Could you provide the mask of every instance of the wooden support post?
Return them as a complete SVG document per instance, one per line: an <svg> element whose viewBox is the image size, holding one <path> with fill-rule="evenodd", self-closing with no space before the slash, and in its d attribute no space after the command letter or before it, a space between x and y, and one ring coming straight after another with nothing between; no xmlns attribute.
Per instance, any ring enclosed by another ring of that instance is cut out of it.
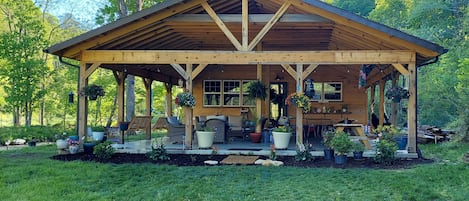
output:
<svg viewBox="0 0 469 201"><path fill-rule="evenodd" d="M263 116L262 109L262 100L258 99L256 99L256 114L260 116L258 117L262 117ZM258 63L256 67L256 75L258 80L262 81L263 74L262 68L262 64ZM262 51L262 46L263 45L259 44L257 46L257 51Z"/></svg>
<svg viewBox="0 0 469 201"><path fill-rule="evenodd" d="M399 103L397 103L393 101L391 101L391 113L390 117L391 123L392 125L397 126L398 120L398 109ZM398 86L397 85L398 77L397 73L393 72L394 75L396 75L392 77L392 87Z"/></svg>
<svg viewBox="0 0 469 201"><path fill-rule="evenodd" d="M303 111L302 109L297 107L296 110L296 143L299 148L300 143L301 144L303 144ZM297 64L296 69L296 92L299 93L303 93L303 64Z"/></svg>
<svg viewBox="0 0 469 201"><path fill-rule="evenodd" d="M88 101L86 96L82 95L79 99L79 106L80 110L78 112L78 133L80 142L82 145L83 141L82 140L88 135L87 130L87 121L88 105ZM80 62L80 67L79 72L80 70L79 86L79 90L83 90L88 83L88 80L86 76L87 65L83 62ZM85 92L81 91L82 92L78 94L82 94Z"/></svg>
<svg viewBox="0 0 469 201"><path fill-rule="evenodd" d="M385 93L384 95L385 89L385 80L380 80L379 84L380 94L379 92L380 97L379 110L379 125L383 125L384 124L385 116Z"/></svg>
<svg viewBox="0 0 469 201"><path fill-rule="evenodd" d="M375 109L375 98L376 84L372 84L370 88L370 113L368 117L369 124L370 123L372 123L372 119L371 115L374 113L376 116ZM372 128L375 129L377 128Z"/></svg>
<svg viewBox="0 0 469 201"><path fill-rule="evenodd" d="M249 40L248 34L249 32L249 17L248 19L249 13L249 1L247 0L242 0L242 49L243 51L247 51L248 50Z"/></svg>
<svg viewBox="0 0 469 201"><path fill-rule="evenodd" d="M415 62L408 64L409 74L409 93L410 95L408 103L408 151L411 153L416 153L417 151L417 71Z"/></svg>
<svg viewBox="0 0 469 201"><path fill-rule="evenodd" d="M193 121L193 109L189 107L184 107L185 121L185 145L187 149L192 149L192 145ZM192 93L193 88L192 77L192 72L193 68L192 64L186 64L186 75L188 75L188 77L186 81L186 91Z"/></svg>
<svg viewBox="0 0 469 201"><path fill-rule="evenodd" d="M114 71L113 73L118 86L118 91L117 96L118 96L117 100L118 108L118 122L120 123L125 121L124 117L125 113L125 100L124 96L125 90L125 80L126 74L127 73ZM124 131L121 131L120 134L121 140L120 138L120 143L123 144L124 142Z"/></svg>
<svg viewBox="0 0 469 201"><path fill-rule="evenodd" d="M152 112L152 102L151 97L152 89L151 87L153 80L145 78L143 80L146 92L146 114L147 116L151 116L152 115L151 110ZM151 140L151 122L148 122L148 123L146 126L145 132L146 136L146 140Z"/></svg>
<svg viewBox="0 0 469 201"><path fill-rule="evenodd" d="M167 83L165 84L166 96L166 102L165 100L166 105L165 109L166 109L165 113L167 117L172 116L172 85L171 83Z"/></svg>

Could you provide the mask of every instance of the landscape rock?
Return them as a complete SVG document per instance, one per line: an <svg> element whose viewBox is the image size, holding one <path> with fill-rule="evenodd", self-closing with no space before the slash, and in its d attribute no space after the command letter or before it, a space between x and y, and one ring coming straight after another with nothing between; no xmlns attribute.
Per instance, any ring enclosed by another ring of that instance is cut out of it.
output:
<svg viewBox="0 0 469 201"><path fill-rule="evenodd" d="M218 165L219 162L217 161L211 160L208 160L204 161L204 164L211 165Z"/></svg>

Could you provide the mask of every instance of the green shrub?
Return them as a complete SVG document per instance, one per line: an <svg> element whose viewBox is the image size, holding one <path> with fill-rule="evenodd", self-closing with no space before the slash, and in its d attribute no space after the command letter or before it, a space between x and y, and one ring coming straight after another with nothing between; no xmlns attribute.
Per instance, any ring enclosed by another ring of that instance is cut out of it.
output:
<svg viewBox="0 0 469 201"><path fill-rule="evenodd" d="M146 153L146 156L150 159L154 161L163 160L168 160L170 159L165 148L163 144L159 145L152 146L152 151Z"/></svg>
<svg viewBox="0 0 469 201"><path fill-rule="evenodd" d="M387 165L392 165L395 160L395 154L397 150L398 149L397 144L395 141L386 139L381 139L377 144L376 154L374 160L378 163L379 163Z"/></svg>
<svg viewBox="0 0 469 201"><path fill-rule="evenodd" d="M345 133L347 132L340 131L336 131L333 138L332 139L331 144L336 154L340 155L344 155L351 151L353 144L353 143L349 138L349 134Z"/></svg>
<svg viewBox="0 0 469 201"><path fill-rule="evenodd" d="M94 148L93 153L98 160L105 160L110 159L115 152L114 148L112 147L111 142L107 141L102 143L97 144Z"/></svg>
<svg viewBox="0 0 469 201"><path fill-rule="evenodd" d="M297 161L309 161L314 160L314 158L311 153L312 145L306 146L303 144L301 144L300 146L299 144L299 148L296 152L295 159Z"/></svg>

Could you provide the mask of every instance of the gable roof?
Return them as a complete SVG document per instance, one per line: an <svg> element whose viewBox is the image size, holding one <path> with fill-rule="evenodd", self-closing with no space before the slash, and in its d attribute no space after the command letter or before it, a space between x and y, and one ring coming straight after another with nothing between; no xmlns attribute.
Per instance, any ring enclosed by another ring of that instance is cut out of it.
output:
<svg viewBox="0 0 469 201"><path fill-rule="evenodd" d="M80 51L87 50L236 50L232 43L227 38L220 29L207 14L200 4L203 0L169 0L68 40L54 45L44 51L62 57L80 60ZM441 46L389 27L317 0L290 0L291 4L286 13L262 39L263 50L268 51L282 50L289 51L316 50L409 50L417 52L417 65L423 65L448 51ZM282 5L285 0L248 0L250 17L249 32L250 41L258 33L271 17ZM241 37L241 0L207 0L210 5L225 23L228 28L239 41Z"/></svg>

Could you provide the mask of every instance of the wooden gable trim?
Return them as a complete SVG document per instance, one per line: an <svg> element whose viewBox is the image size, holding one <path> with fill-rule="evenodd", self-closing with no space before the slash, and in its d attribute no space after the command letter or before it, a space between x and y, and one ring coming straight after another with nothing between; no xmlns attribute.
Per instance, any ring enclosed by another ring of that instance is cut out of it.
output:
<svg viewBox="0 0 469 201"><path fill-rule="evenodd" d="M175 64L179 63L216 64L254 64L258 63L267 64L296 64L300 63L333 64L391 64L395 63L408 64L416 61L416 56L415 52L402 50L379 50L325 51L258 51L254 52L230 51L170 51L148 50L88 50L82 52L82 62L91 63L116 64Z"/></svg>
<svg viewBox="0 0 469 201"><path fill-rule="evenodd" d="M366 32L382 40L390 43L399 44L411 50L415 51L428 57L435 57L439 55L439 53L428 49L416 44L404 40L397 37L372 28L370 27L339 15L325 10L314 6L302 0L290 0L293 5L298 9L305 11L312 14L316 14L323 17L331 20L339 24L342 24L346 26L354 27L359 30Z"/></svg>
<svg viewBox="0 0 469 201"><path fill-rule="evenodd" d="M156 15L152 16L148 16L145 20L141 20L134 23L128 24L127 26L123 26L119 27L112 31L112 34L104 34L99 37L95 39L84 41L74 46L69 49L65 49L60 55L64 56L68 58L72 58L77 56L81 50L85 50L91 48L97 44L101 44L105 43L110 40L120 37L140 29L141 28L161 20L179 13L191 8L201 5L199 4L205 0L192 0L175 6L171 9L166 9L161 11Z"/></svg>

